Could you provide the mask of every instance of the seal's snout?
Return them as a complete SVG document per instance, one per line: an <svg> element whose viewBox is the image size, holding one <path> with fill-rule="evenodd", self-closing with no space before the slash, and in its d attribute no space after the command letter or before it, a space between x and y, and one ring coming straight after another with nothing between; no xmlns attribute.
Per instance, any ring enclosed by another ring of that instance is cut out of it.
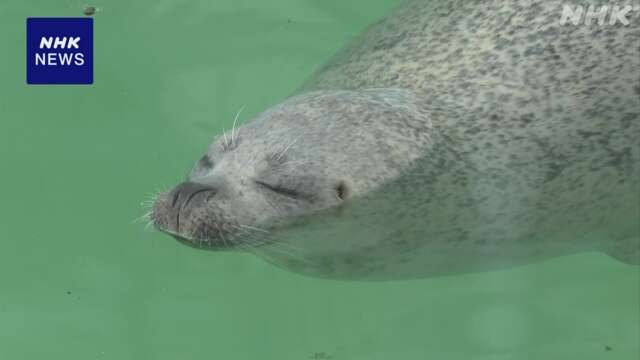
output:
<svg viewBox="0 0 640 360"><path fill-rule="evenodd" d="M175 187L168 195L171 202L171 210L177 213L188 205L195 206L202 205L205 201L216 193L216 189L212 186L193 182L183 182Z"/></svg>
<svg viewBox="0 0 640 360"><path fill-rule="evenodd" d="M206 203L217 193L217 189L210 185L192 182L183 182L170 191L159 197L154 206L154 210L152 216L154 223L160 230L172 233L182 233L185 224L189 219L193 212L206 207Z"/></svg>

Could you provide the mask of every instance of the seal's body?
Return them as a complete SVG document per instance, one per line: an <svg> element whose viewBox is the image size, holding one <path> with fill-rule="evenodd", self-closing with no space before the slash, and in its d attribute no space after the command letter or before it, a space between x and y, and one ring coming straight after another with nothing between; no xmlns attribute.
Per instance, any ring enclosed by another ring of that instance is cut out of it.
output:
<svg viewBox="0 0 640 360"><path fill-rule="evenodd" d="M190 245L207 248L246 248L285 268L312 275L345 279L401 279L501 268L545 258L584 251L601 250L625 262L640 264L640 143L640 47L640 10L628 12L627 24L561 24L564 1L520 1L490 0L481 2L413 0L374 25L311 78L297 94L261 114L251 122L219 138L195 167L188 182L157 199L153 215L155 225Z"/></svg>

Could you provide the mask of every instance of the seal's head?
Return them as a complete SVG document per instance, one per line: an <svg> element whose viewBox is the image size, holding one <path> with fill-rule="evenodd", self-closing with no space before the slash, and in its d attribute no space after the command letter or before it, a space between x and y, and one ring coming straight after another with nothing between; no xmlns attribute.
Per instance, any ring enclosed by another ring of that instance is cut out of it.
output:
<svg viewBox="0 0 640 360"><path fill-rule="evenodd" d="M415 157L413 148L420 138L424 121L417 121L414 128L406 126L407 119L416 118L414 107L408 105L409 93L395 89L375 89L363 91L317 91L293 97L261 114L242 127L231 131L217 138L210 146L206 154L199 159L185 182L158 196L153 207L152 220L157 229L172 235L184 243L198 248L217 249L254 247L278 240L277 231L295 227L312 219L319 212L339 211L354 199L396 175Z"/></svg>

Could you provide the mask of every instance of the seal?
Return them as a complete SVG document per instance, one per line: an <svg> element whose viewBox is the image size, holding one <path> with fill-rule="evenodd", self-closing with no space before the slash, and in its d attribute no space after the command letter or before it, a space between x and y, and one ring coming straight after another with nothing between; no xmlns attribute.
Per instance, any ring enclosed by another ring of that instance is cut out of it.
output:
<svg viewBox="0 0 640 360"><path fill-rule="evenodd" d="M488 0L483 2L414 0L403 4L367 30L312 76L296 93L247 122L218 137L196 163L187 180L156 198L150 220L158 229L191 246L211 250L242 250L252 252L283 268L308 275L339 279L381 280L418 278L505 268L557 256L587 251L602 251L628 264L640 264L638 216L640 209L640 79L634 75L640 66L640 11L627 11L626 24L562 23L563 7L595 5L599 2Z"/></svg>

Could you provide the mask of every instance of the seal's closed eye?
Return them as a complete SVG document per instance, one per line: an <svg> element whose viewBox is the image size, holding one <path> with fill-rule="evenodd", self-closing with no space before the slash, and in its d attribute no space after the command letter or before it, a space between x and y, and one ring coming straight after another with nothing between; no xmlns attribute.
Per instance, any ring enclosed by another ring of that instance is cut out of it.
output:
<svg viewBox="0 0 640 360"><path fill-rule="evenodd" d="M280 186L273 185L260 181L255 180L255 183L273 192L286 196L293 198L300 198L302 194L297 191L287 188Z"/></svg>

